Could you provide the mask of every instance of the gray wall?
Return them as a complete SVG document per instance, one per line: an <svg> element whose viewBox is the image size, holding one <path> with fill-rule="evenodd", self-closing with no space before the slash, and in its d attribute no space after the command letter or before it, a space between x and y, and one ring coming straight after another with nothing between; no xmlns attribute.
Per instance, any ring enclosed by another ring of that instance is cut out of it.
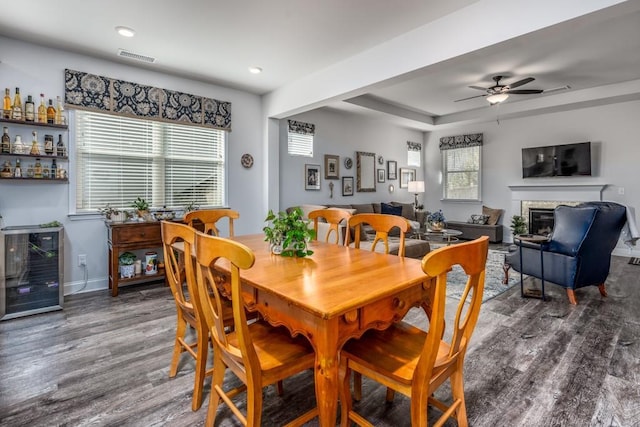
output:
<svg viewBox="0 0 640 427"><path fill-rule="evenodd" d="M357 192L354 184L354 195L342 197L342 180L324 180L324 154L340 156L339 177L352 176L356 181L356 151L372 152L376 154L376 169L387 168L386 160L396 160L399 178L399 169L407 166L407 141L423 142L423 132L408 129L387 124L354 114L323 108L289 118L315 124L316 128L314 139L314 157L290 156L287 152L287 120L281 120L280 127L280 209L301 204L345 204L398 201L413 202L414 195L399 187L399 179L382 183L376 183L376 192ZM305 164L314 164L321 165L321 191L304 191L304 170ZM344 164L345 156L353 159L353 167L349 170L345 169ZM415 168L417 179L423 176L423 168ZM329 182L334 182L333 198L330 198ZM377 158L380 154L384 159L384 165L378 165ZM388 191L389 184L393 184L395 188L394 194ZM422 202L424 195L419 195Z"/></svg>
<svg viewBox="0 0 640 427"><path fill-rule="evenodd" d="M44 93L46 98L64 95L64 69L68 68L219 99L232 102L232 122L233 129L228 138L228 195L227 204L240 212L241 220L237 221L236 232L240 234L259 232L262 228L265 212L255 206L266 206L265 196L259 183L264 175L264 162L262 106L260 97L245 92L186 79L105 60L84 56L0 37L1 54L0 77L2 88L10 87L12 95L16 87L20 87L23 102L30 93L39 101L39 94ZM88 217L69 216L76 175L72 158L68 166L70 174L70 184L0 181L0 213L4 218L5 225L20 225L39 224L57 220L65 226L65 294L81 289L84 282L84 272L77 264L77 254L86 254L88 262L88 280L85 290L107 288L107 255L106 230L102 219L97 216ZM239 163L243 153L251 153L255 160L252 169L243 169ZM27 141L31 141L31 129L23 125L21 132ZM73 132L70 131L70 146L73 151Z"/></svg>

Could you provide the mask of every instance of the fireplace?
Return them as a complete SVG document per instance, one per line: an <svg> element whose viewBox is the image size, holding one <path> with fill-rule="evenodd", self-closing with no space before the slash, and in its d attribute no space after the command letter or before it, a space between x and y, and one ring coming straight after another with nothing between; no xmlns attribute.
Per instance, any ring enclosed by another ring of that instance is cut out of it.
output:
<svg viewBox="0 0 640 427"><path fill-rule="evenodd" d="M553 231L554 223L554 208L529 208L529 231L531 234L542 235L549 235Z"/></svg>

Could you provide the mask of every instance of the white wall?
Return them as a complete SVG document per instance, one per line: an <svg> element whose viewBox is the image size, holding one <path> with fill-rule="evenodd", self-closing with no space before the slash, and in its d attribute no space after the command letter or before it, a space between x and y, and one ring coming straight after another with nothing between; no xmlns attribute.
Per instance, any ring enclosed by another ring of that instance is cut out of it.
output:
<svg viewBox="0 0 640 427"><path fill-rule="evenodd" d="M505 240L511 241L511 234L508 228L512 217L520 212L512 212L510 185L607 184L601 196L603 200L614 201L640 209L640 190L637 186L640 176L638 160L638 136L640 132L640 100L622 103L516 119L465 126L453 130L435 131L426 137L427 209L442 209L448 219L465 221L471 214L480 213L482 204L492 207L506 209L502 222L505 226ZM442 136L457 135L478 132L484 133L482 181L483 190L482 203L441 202L441 185L437 184L441 169L438 143ZM593 177L539 178L521 179L521 148L526 147L562 144L585 141L592 141ZM616 252L621 255L630 255L629 250L620 243ZM633 251L637 257L640 248Z"/></svg>
<svg viewBox="0 0 640 427"><path fill-rule="evenodd" d="M64 95L64 69L68 68L149 85L205 96L232 102L232 128L228 140L228 205L240 212L241 218L236 224L236 233L241 234L259 232L262 228L265 212L254 207L266 205L264 192L260 185L254 184L263 180L265 151L263 144L261 97L245 92L172 76L118 63L76 54L0 37L0 84L2 88L9 87L13 95L16 86L20 88L23 101L30 94L39 101L39 94L44 92L46 99ZM0 181L0 213L4 218L5 225L21 225L38 224L57 220L65 226L65 293L79 289L84 282L84 271L77 266L77 254L87 254L88 266L88 289L107 288L107 255L106 230L102 219L72 219L68 216L69 194L74 191L75 172L71 161L68 167L70 174L70 184ZM243 153L251 153L254 158L254 166L248 170L241 167L240 159ZM27 143L31 141L29 127L24 126L21 131ZM69 145L73 151L73 139Z"/></svg>
<svg viewBox="0 0 640 427"><path fill-rule="evenodd" d="M315 124L314 149L314 157L290 156L287 152L287 120L280 120L280 209L303 204L353 204L371 202L383 202L396 201L413 202L414 195L399 187L399 179L376 184L376 192L358 192L354 190L354 196L342 196L342 176L353 176L356 181L356 151L372 152L376 154L376 168L387 168L386 160L393 160L397 161L398 175L400 167L407 167L407 141L422 142L424 137L422 132L390 125L357 115L324 108L290 117L290 119ZM321 191L305 191L304 186L304 170L305 164L321 165ZM339 180L324 180L324 154L340 156ZM349 171L344 166L344 157L352 157L353 165ZM334 182L333 198L330 198L329 182ZM417 178L422 177L423 168L415 168ZM377 158L380 154L384 159L384 165L377 164ZM395 188L394 194L388 191L389 184L393 184Z"/></svg>

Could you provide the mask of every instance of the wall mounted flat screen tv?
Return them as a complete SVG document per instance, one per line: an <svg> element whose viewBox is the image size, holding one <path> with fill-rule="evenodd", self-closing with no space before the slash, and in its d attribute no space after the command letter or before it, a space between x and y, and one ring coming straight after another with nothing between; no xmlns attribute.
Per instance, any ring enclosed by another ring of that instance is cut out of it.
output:
<svg viewBox="0 0 640 427"><path fill-rule="evenodd" d="M576 143L550 146L522 148L522 178L541 177L572 176L591 176L591 142Z"/></svg>

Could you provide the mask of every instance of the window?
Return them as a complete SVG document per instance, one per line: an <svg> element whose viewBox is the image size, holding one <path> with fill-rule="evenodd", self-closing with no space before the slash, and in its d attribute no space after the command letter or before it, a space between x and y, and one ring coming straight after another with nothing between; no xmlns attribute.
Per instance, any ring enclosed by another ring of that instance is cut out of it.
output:
<svg viewBox="0 0 640 427"><path fill-rule="evenodd" d="M443 198L451 200L480 200L481 190L480 180L481 160L481 145L467 147L442 150L443 174Z"/></svg>
<svg viewBox="0 0 640 427"><path fill-rule="evenodd" d="M288 153L291 155L304 156L309 157L313 157L313 141L314 135L309 135L301 134L289 131L288 134Z"/></svg>
<svg viewBox="0 0 640 427"><path fill-rule="evenodd" d="M315 126L312 124L294 121L295 120L288 120L288 151L289 155L303 156L308 157L313 157L313 143L315 130Z"/></svg>
<svg viewBox="0 0 640 427"><path fill-rule="evenodd" d="M226 131L123 117L79 110L75 114L76 158L77 166L76 213L93 212L107 204L114 207L127 208L138 196L146 199L152 207L182 208L192 203L202 206L223 206L225 202L226 175L225 170L226 146Z"/></svg>

